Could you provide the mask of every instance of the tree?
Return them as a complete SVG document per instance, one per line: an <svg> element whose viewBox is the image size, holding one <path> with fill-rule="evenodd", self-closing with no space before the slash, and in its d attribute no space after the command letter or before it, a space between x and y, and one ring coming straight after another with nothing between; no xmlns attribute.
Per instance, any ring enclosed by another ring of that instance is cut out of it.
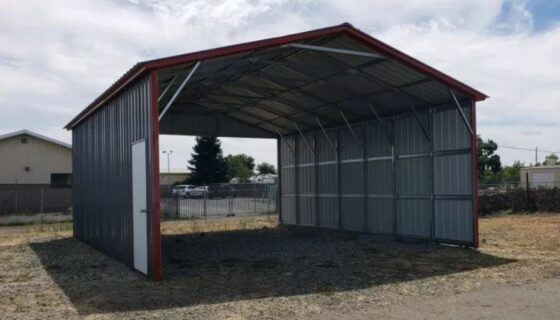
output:
<svg viewBox="0 0 560 320"><path fill-rule="evenodd" d="M255 164L254 162L254 158L245 154L240 154L236 155L228 155L225 159L227 171L227 175L229 179L238 178L242 182L246 182L254 173Z"/></svg>
<svg viewBox="0 0 560 320"><path fill-rule="evenodd" d="M501 160L499 155L495 154L495 152L498 148L498 145L494 141L489 139L485 142L480 136L477 137L478 169L478 173L481 180L485 177L489 176L496 175L502 170Z"/></svg>
<svg viewBox="0 0 560 320"><path fill-rule="evenodd" d="M519 161L515 161L513 165L511 166L505 166L502 171L501 177L502 179L502 183L518 183L520 180L520 169L525 165Z"/></svg>
<svg viewBox="0 0 560 320"><path fill-rule="evenodd" d="M219 139L215 137L200 137L196 137L196 144L193 148L192 159L188 161L190 165L188 167L191 172L188 182L196 185L227 181L226 172L226 168L221 147L221 143Z"/></svg>
<svg viewBox="0 0 560 320"><path fill-rule="evenodd" d="M546 156L545 159L545 165L554 165L559 164L559 158L555 153L551 153L551 154Z"/></svg>
<svg viewBox="0 0 560 320"><path fill-rule="evenodd" d="M263 162L258 165L257 166L257 172L260 174L276 174L276 170L274 166L274 165L271 164L266 162Z"/></svg>

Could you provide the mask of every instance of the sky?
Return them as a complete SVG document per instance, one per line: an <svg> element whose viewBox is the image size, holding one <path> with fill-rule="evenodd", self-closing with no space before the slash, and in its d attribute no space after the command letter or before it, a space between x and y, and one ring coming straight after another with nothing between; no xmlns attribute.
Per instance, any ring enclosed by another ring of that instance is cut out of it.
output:
<svg viewBox="0 0 560 320"><path fill-rule="evenodd" d="M485 138L490 138L502 145L560 151L560 1L542 0L348 0L192 0L129 0L17 1L0 0L0 134L25 128L70 143L72 135L62 127L134 64L139 61L304 31L349 22L359 29L472 86L489 95L490 99L477 105L478 131ZM242 153L250 154L258 161L276 163L276 141L260 139L224 139L222 143L224 155ZM193 137L160 136L160 150L172 150L171 168L185 167L193 145ZM520 160L528 164L534 161L534 153L503 148L498 150L505 165ZM167 159L162 155L161 166L167 168Z"/></svg>

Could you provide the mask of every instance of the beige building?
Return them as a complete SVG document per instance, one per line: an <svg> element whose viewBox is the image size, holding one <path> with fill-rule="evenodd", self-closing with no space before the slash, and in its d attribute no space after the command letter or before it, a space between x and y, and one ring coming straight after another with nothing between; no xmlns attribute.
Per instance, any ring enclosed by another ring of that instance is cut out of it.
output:
<svg viewBox="0 0 560 320"><path fill-rule="evenodd" d="M544 187L550 188L555 187L560 187L560 165L542 165L544 166L526 167L520 169L520 183L523 188L527 188L528 185L529 188Z"/></svg>
<svg viewBox="0 0 560 320"><path fill-rule="evenodd" d="M186 180L188 176L188 172L186 168L170 168L169 173L167 169L161 169L160 172L160 184L163 188L165 186L172 185L171 186L177 183L182 183Z"/></svg>
<svg viewBox="0 0 560 320"><path fill-rule="evenodd" d="M22 130L0 136L0 184L37 184L57 186L71 185L72 163L72 152L71 145L49 138L27 130Z"/></svg>

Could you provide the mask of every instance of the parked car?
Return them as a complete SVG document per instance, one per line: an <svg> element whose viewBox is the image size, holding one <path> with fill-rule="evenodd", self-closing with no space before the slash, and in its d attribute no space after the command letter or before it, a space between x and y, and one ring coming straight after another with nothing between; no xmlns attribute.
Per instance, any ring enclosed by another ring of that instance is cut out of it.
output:
<svg viewBox="0 0 560 320"><path fill-rule="evenodd" d="M173 187L172 192L172 196L177 197L183 197L183 198L191 196L191 192L195 189L195 186L194 185L190 185L186 184L188 185L177 185Z"/></svg>
<svg viewBox="0 0 560 320"><path fill-rule="evenodd" d="M207 197L210 198L227 198L230 192L231 188L230 184L228 183L211 183L213 184L209 184Z"/></svg>
<svg viewBox="0 0 560 320"><path fill-rule="evenodd" d="M203 186L198 186L190 191L190 197L195 198L200 198L204 197L207 192L208 188L209 187Z"/></svg>

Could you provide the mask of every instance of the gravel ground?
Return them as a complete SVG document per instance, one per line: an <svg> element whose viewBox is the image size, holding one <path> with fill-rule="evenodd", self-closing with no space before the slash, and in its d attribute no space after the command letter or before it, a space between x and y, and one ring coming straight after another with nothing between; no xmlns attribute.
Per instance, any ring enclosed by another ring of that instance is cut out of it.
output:
<svg viewBox="0 0 560 320"><path fill-rule="evenodd" d="M84 244L71 238L68 224L36 227L0 228L0 313L3 319L85 318L90 319L255 319L320 318L329 314L357 314L379 308L395 306L412 299L446 296L504 285L518 285L548 278L560 277L560 215L539 215L535 216L506 216L481 220L482 248L478 251L454 247L398 243L367 235L293 227L277 227L274 222L264 217L248 218L211 219L205 222L197 221L167 222L163 224L163 242L164 282L155 283Z"/></svg>

